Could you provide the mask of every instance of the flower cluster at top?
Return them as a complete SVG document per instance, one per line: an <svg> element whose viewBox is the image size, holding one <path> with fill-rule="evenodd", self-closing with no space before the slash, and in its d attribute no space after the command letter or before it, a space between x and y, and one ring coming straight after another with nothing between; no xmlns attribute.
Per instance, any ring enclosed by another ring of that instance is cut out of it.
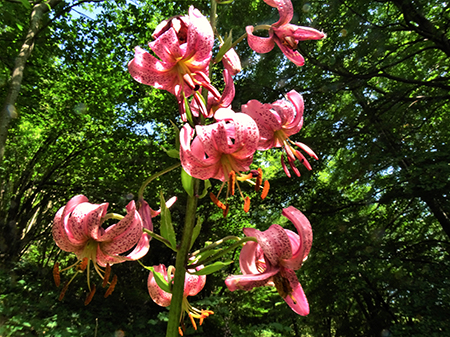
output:
<svg viewBox="0 0 450 337"><path fill-rule="evenodd" d="M222 94L210 83L209 75L214 37L213 29L207 19L198 10L191 6L187 16L177 16L160 23L153 34L155 41L148 43L153 55L139 47L135 48L135 56L128 65L130 74L138 82L171 92L176 96L182 120L186 122L180 133L180 157L183 168L190 176L204 180L212 178L223 181L222 188L227 182L226 199L235 193L235 185L244 201L244 211L248 211L251 200L243 195L238 182L256 178L255 189L258 191L262 182L262 170L249 171L255 151L279 147L283 149L281 156L281 164L286 174L291 177L290 169L299 177L300 173L296 165L296 159L310 171L311 166L297 147L316 159L318 158L306 144L291 141L289 137L299 132L303 124L303 98L297 91L293 90L286 94L287 100L279 100L271 104L264 104L252 99L241 107L241 112L234 112L231 107L235 92L232 75L240 71L241 67L238 55L233 48L227 50L222 59L224 66L223 77L226 85ZM303 58L296 49L299 41L324 38L325 34L312 28L297 26L289 23L293 16L293 7L290 0L264 0L267 4L278 9L280 16L279 21L273 24L246 28L248 41L251 48L260 54L270 51L276 43L287 57L298 66L304 65ZM219 201L221 189L218 196L210 195L214 203L223 210L224 216L228 213L228 203ZM255 30L268 29L269 38L258 37L251 33ZM263 198L267 195L269 184L266 180L261 196Z"/></svg>

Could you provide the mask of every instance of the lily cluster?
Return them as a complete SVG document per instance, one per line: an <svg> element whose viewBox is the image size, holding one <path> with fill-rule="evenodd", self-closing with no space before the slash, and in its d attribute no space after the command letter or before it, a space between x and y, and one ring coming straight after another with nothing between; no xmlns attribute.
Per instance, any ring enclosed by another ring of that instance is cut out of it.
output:
<svg viewBox="0 0 450 337"><path fill-rule="evenodd" d="M140 83L168 91L176 97L183 126L179 133L179 158L184 171L191 177L203 180L216 179L222 182L218 195L210 194L212 200L227 216L229 209L228 201L220 202L220 194L226 184L225 200L234 195L236 188L244 201L244 211L249 212L251 198L244 196L239 183L247 181L254 185L256 192L262 187L261 198L267 197L270 184L264 181L262 168L251 169L255 152L281 147L281 165L287 176L292 177L286 161L295 175L300 176L297 161L311 171L311 165L298 148L317 160L317 156L307 145L289 139L301 130L303 123L304 102L301 94L294 90L287 93L285 97L272 103L262 103L256 100L250 100L236 111L231 108L235 93L233 78L241 69L240 60L232 45L219 38L224 49L227 44L228 50L219 52L223 66L224 91L220 93L210 82L210 68L214 39L214 29L200 11L191 6L188 15L173 17L159 24L153 34L154 41L149 43L150 53L139 47L135 47L135 56L128 65L131 76ZM91 287L89 270L91 261L104 286L109 285L105 297L111 293L117 281L117 275L110 282L111 265L142 258L149 250L150 234L167 242L172 249L177 250L174 234L172 243L153 232L152 218L161 212L154 210L140 197L136 206L133 200L126 206L126 216L107 212L108 203L92 204L83 194L74 197L56 213L53 228L53 236L56 243L62 250L74 253L78 259L75 264L62 270L76 267L76 275L87 269L89 292L85 303L89 304L95 292L95 284ZM309 314L309 305L295 273L307 257L312 245L312 230L309 221L299 210L291 206L284 209L282 214L295 225L297 233L275 224L262 232L254 228L245 228L246 241L239 258L242 275L229 276L225 282L229 290L249 290L261 286L274 286L280 295L298 315ZM270 52L276 43L288 59L298 66L302 66L305 61L297 50L299 41L323 39L326 35L312 28L296 26L290 23L293 17L293 7L290 0L263 0L270 6L277 8L280 16L279 20L271 25L245 27L249 47L258 53ZM148 280L149 293L154 302L161 306L170 306L172 295L170 291L175 268L158 265L151 268ZM193 275L199 267L186 273L182 306L184 312L179 322L183 326L183 315L188 315L196 329L195 319L202 321L213 311L196 309L189 304L186 297L195 295L204 288L206 275ZM253 31L267 29L270 37L254 36ZM55 283L59 286L60 272L58 262L54 270ZM120 220L106 228L105 224L111 219ZM61 300L73 277L62 289ZM164 291L157 282L164 282L169 285ZM170 208L173 198L166 205Z"/></svg>

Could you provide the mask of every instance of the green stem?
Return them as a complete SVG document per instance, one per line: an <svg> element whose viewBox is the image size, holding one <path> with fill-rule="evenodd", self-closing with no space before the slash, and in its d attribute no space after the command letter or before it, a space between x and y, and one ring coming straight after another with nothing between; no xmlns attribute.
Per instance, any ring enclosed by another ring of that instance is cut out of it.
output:
<svg viewBox="0 0 450 337"><path fill-rule="evenodd" d="M188 254L191 244L191 240L193 233L193 229L195 225L196 213L198 198L199 180L194 178L194 193L192 197L188 196L186 208L185 224L181 242L178 249L175 266L176 270L174 280L169 316L169 320L166 333L166 337L179 337L178 330L181 314L184 289L184 284Z"/></svg>
<svg viewBox="0 0 450 337"><path fill-rule="evenodd" d="M180 166L182 164L179 162L159 172L154 174L145 180L141 187L140 188L138 194L138 200L144 199L143 198L143 194L145 189L150 182L162 175Z"/></svg>
<svg viewBox="0 0 450 337"><path fill-rule="evenodd" d="M177 250L173 247L171 245L169 241L161 236L145 228L144 227L143 231L152 237L163 243L168 247L175 251Z"/></svg>
<svg viewBox="0 0 450 337"><path fill-rule="evenodd" d="M205 251L212 249L216 247L226 241L231 240L236 240L236 241L240 240L240 237L234 236L227 236L222 239L215 242L205 247L194 252L189 255L194 256Z"/></svg>

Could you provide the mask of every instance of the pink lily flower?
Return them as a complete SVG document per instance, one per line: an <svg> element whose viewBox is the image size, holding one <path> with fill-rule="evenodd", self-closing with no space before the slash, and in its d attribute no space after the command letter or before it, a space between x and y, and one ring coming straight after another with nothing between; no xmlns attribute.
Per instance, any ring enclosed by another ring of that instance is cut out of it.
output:
<svg viewBox="0 0 450 337"><path fill-rule="evenodd" d="M185 171L193 177L204 180L211 178L221 180L224 185L228 181L227 199L229 194L234 195L236 180L241 181L248 180L252 178L262 179L261 172L255 170L246 175L240 172L248 171L253 159L253 155L257 148L259 137L258 127L253 119L244 113L236 113L230 109L221 108L216 111L215 115L216 123L205 125L199 125L195 126L196 137L191 141L195 131L188 123L180 130L180 155L181 163ZM228 204L225 205L218 200L219 196L214 196L211 192L210 197L217 206L223 210L224 217L228 212ZM250 197L244 198L241 191L241 196L244 200L244 211L248 212L250 205ZM266 195L269 186L267 182L262 195Z"/></svg>
<svg viewBox="0 0 450 337"><path fill-rule="evenodd" d="M194 320L194 318L200 319L200 325L202 325L204 319L215 312L214 311L199 309L191 306L187 299L188 296L195 296L203 289L206 282L206 275L193 275L189 273L186 273L185 277L183 298L182 307L182 317L180 317L180 322L186 312L187 313L195 330L197 330L197 326ZM173 295L161 289L156 282L152 271L150 272L147 285L150 296L155 303L163 307L169 306ZM162 274L164 278L167 282L171 283L174 275L175 268L170 266L167 270L165 265L161 264L153 267L156 272Z"/></svg>
<svg viewBox="0 0 450 337"><path fill-rule="evenodd" d="M240 256L240 267L243 275L228 276L225 282L230 291L240 290L250 290L255 287L268 286L275 286L280 295L292 309L297 314L304 316L309 314L309 306L306 297L295 273L306 259L312 246L312 230L308 219L296 208L291 206L283 210L282 214L292 222L297 230L297 234L276 224L270 226L268 230L262 232L253 228L244 228L245 235L256 237L258 242L248 241L242 249Z"/></svg>
<svg viewBox="0 0 450 337"><path fill-rule="evenodd" d="M298 177L300 173L295 164L295 160L298 159L309 170L313 169L306 158L297 150L292 146L295 145L302 149L312 157L318 160L317 156L309 147L302 143L298 142L292 142L289 137L299 132L303 125L303 118L304 104L302 96L294 90L285 95L289 101L283 100L279 100L271 104L263 104L256 100L250 100L248 103L241 106L242 112L247 114L254 119L258 126L260 134L260 140L258 144L258 150L266 150L275 147L282 147L286 154L290 166ZM282 153L281 158L282 166L287 176L291 176L284 160L284 156Z"/></svg>
<svg viewBox="0 0 450 337"><path fill-rule="evenodd" d="M225 54L222 59L222 63L223 63L225 69L233 76L234 76L242 70L242 68L239 56L233 48L230 48Z"/></svg>
<svg viewBox="0 0 450 337"><path fill-rule="evenodd" d="M76 266L82 272L87 266L88 274L87 281L90 292L85 304L89 303L95 291L95 287L91 290L89 274L90 261L92 261L95 269L104 281L104 287L109 281L110 265L138 259L144 256L149 251L149 240L147 234L143 234L143 222L132 200L126 207L127 211L126 217L114 213L106 214L108 203L98 204L89 203L87 198L83 195L78 195L69 200L68 204L60 209L55 216L52 231L54 240L58 247L65 251L75 253L78 259L77 263L63 270ZM105 229L101 226L107 219L116 219L121 220ZM54 271L55 283L59 286L59 263L56 263ZM63 298L68 286L73 278L64 286L59 299ZM112 289L108 290L107 295L111 293L117 281L117 276L114 281L110 282ZM119 255L133 248L132 252L125 256ZM105 271L100 267L106 267Z"/></svg>
<svg viewBox="0 0 450 337"><path fill-rule="evenodd" d="M194 134L194 130L188 123L180 130L180 156L182 165L185 171L190 175L196 178L204 180L212 178L224 181L228 180L230 172L237 172L248 171L253 159L253 155L257 148L259 137L258 127L253 119L247 115L242 113L236 113L230 109L218 109L215 115L217 122L207 125L198 125L195 127L196 137L191 141Z"/></svg>
<svg viewBox="0 0 450 337"><path fill-rule="evenodd" d="M275 23L269 26L259 26L255 29L269 29L269 37L261 37L253 35L255 27L251 26L247 26L246 28L248 43L251 49L258 53L266 53L272 50L275 43L277 44L285 56L291 61L298 66L302 66L304 63L304 58L297 50L298 42L306 40L318 40L323 38L326 36L324 33L309 27L298 26L288 23L292 20L294 11L291 0L264 0L268 5L278 9L281 18Z"/></svg>
<svg viewBox="0 0 450 337"><path fill-rule="evenodd" d="M139 47L135 47L135 57L128 65L129 72L135 80L141 83L169 91L176 96L183 116L184 98L194 94L194 98L201 101L199 90L202 86L218 97L220 96L216 89L212 86L208 77L209 65L211 59L214 36L212 29L208 21L198 10L191 6L189 10L189 16L172 18L161 23L156 29L153 36L156 40L149 43L149 48L159 57L157 58Z"/></svg>

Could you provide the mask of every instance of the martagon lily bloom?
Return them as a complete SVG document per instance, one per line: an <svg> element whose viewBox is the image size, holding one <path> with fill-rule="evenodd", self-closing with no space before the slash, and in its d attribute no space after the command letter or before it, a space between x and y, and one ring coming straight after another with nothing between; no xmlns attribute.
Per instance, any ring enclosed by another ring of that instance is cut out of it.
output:
<svg viewBox="0 0 450 337"><path fill-rule="evenodd" d="M309 27L297 26L289 23L293 17L293 8L291 0L264 0L264 2L270 6L278 9L280 18L277 22L269 26L265 25L255 27L251 26L246 26L247 38L250 48L259 53L266 53L272 50L275 43L277 44L285 56L291 61L298 66L303 66L304 62L304 58L297 50L298 42L306 40L318 40L323 38L326 36L324 33ZM269 32L269 37L261 37L253 35L254 28L259 29L267 29Z"/></svg>
<svg viewBox="0 0 450 337"><path fill-rule="evenodd" d="M149 48L159 57L157 58L139 47L135 47L135 57L128 65L129 72L135 80L141 83L169 91L177 97L183 120L186 121L184 109L184 98L193 94L196 101L201 102L199 90L202 86L219 98L221 96L211 84L208 76L214 38L212 29L208 21L198 10L191 6L189 10L189 16L182 17L178 16L163 22L157 27L153 35L156 40L149 43Z"/></svg>
<svg viewBox="0 0 450 337"><path fill-rule="evenodd" d="M270 226L268 230L262 232L253 228L244 228L245 235L255 237L258 242L248 241L242 249L240 256L240 267L243 274L230 276L224 281L230 291L240 290L250 290L255 287L266 286L275 286L280 295L292 309L296 313L304 316L309 314L309 306L306 297L295 273L301 267L303 262L307 257L312 245L312 230L308 219L296 208L291 206L283 210L282 214L292 222L297 230L297 234L276 224Z"/></svg>
<svg viewBox="0 0 450 337"><path fill-rule="evenodd" d="M143 222L132 200L126 207L128 215L124 216L113 213L106 214L108 203L98 204L89 203L87 198L83 195L76 195L56 213L52 230L53 238L58 247L65 251L75 253L78 259L77 263L63 270L77 266L77 270L81 272L88 268L88 285L90 292L85 304L89 303L95 291L95 284L91 290L89 272L91 260L94 268L103 280L103 286L110 285L105 297L111 293L117 281L116 275L112 281L108 282L111 265L141 258L149 251L149 239L147 234L143 234ZM107 219L116 219L121 220L105 229L101 226ZM54 272L55 282L59 287L59 263L55 263ZM65 286L61 292L60 299L62 299L72 279ZM122 254L134 248L130 253L124 256Z"/></svg>
<svg viewBox="0 0 450 337"><path fill-rule="evenodd" d="M186 273L185 277L182 310L183 314L180 318L181 325L184 327L182 319L185 313L187 313L195 330L197 330L197 326L194 319L199 319L201 326L205 318L214 313L213 311L200 309L191 306L187 299L188 296L196 296L203 288L206 281L206 275L194 275ZM148 279L148 289L150 296L155 303L163 307L169 306L172 298L172 294L165 291L160 288L157 283L152 272L150 272ZM161 274L167 282L171 283L174 275L175 268L170 266L167 270L165 265L160 264L153 267L156 272ZM183 335L182 329L179 329L180 334Z"/></svg>
<svg viewBox="0 0 450 337"><path fill-rule="evenodd" d="M302 96L294 90L286 94L288 101L284 100L279 100L271 104L263 104L256 100L251 100L246 104L241 106L242 112L247 114L254 119L258 126L260 134L260 140L258 144L258 150L266 150L275 147L282 147L286 154L290 166L297 176L301 174L294 164L297 158L308 170L312 169L310 164L300 151L294 148L293 145L298 146L308 154L317 160L317 156L306 144L291 141L289 137L299 132L303 125L303 118L304 104ZM290 173L285 163L283 154L281 154L281 164L287 176L290 177Z"/></svg>
<svg viewBox="0 0 450 337"><path fill-rule="evenodd" d="M194 134L194 130L188 123L180 130L180 155L181 163L185 171L193 177L204 180L212 178L220 180L223 182L229 182L227 194L234 195L234 185L237 180L247 180L258 175L258 172L245 175L240 173L249 170L249 167L253 160L253 155L257 148L259 137L258 127L253 119L247 115L242 113L236 113L230 109L221 108L215 114L215 118L217 122L207 125L197 125L195 128L196 137L192 140ZM227 206L218 201L218 197L211 196L216 205L223 209L225 215L228 210ZM247 196L244 210L248 211L250 201Z"/></svg>

